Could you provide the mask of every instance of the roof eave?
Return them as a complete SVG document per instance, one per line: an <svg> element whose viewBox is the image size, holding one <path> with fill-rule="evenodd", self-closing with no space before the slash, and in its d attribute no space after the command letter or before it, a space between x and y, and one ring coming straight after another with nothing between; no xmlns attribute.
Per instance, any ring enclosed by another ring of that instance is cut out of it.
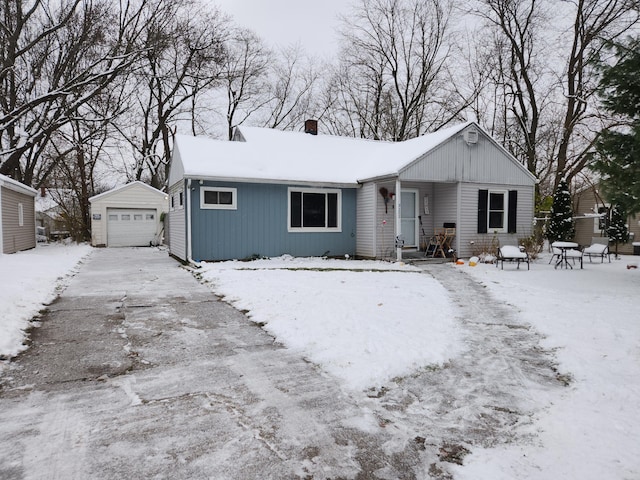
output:
<svg viewBox="0 0 640 480"><path fill-rule="evenodd" d="M320 181L316 181L289 179L265 178L233 177L218 176L191 174L185 174L183 178L192 180L215 181L221 182L242 183L267 184L298 185L306 185L312 187L352 188L359 188L360 186L359 182L342 182Z"/></svg>

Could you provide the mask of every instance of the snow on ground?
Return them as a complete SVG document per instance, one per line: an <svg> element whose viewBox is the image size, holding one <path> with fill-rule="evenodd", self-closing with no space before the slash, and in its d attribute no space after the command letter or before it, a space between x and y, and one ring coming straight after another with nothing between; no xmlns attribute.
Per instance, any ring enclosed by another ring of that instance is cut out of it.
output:
<svg viewBox="0 0 640 480"><path fill-rule="evenodd" d="M405 375L422 366L442 364L462 348L449 295L438 282L415 267L387 262L301 259L286 256L274 259L245 262L226 262L203 265L202 279L212 283L215 291L240 310L246 310L253 321L262 324L277 340L322 366L327 371L344 380L346 386L359 390L382 385L393 377Z"/></svg>
<svg viewBox="0 0 640 480"><path fill-rule="evenodd" d="M462 467L453 465L456 480L479 479L640 479L640 414L640 269L627 269L627 265L640 263L640 258L628 256L610 263L585 263L584 269L556 270L543 257L532 264L530 271L506 263L503 271L493 265L446 265L439 268L462 269L484 285L497 302L511 307L520 319L545 336L543 347L555 352L559 370L569 381L562 394L551 398L532 391L532 402L541 406L534 420L519 425L519 442L485 449L475 446ZM198 272L213 290L261 324L282 343L322 366L352 388L359 389L382 385L392 377L407 374L417 367L440 364L465 351L465 334L456 318L460 311L450 294L432 277L409 265L389 263L283 257L277 259L203 264ZM57 283L90 251L89 247L54 247L0 257L0 354L14 354L22 349L23 329L34 314L55 295Z"/></svg>
<svg viewBox="0 0 640 480"><path fill-rule="evenodd" d="M640 478L640 346L640 270L626 268L639 262L637 257L627 257L604 264L586 262L583 269L555 270L544 256L531 265L531 271L507 263L502 271L493 265L448 266L464 270L486 286L497 301L506 303L546 338L543 347L556 352L559 372L570 381L562 397L532 399L540 405L540 414L528 429L535 441L486 449L476 448L456 470L456 479L528 479L571 478L594 479L608 478L623 479ZM391 263L284 258L251 262L228 262L203 265L203 278L213 283L214 290L259 322L281 342L305 355L356 388L381 385L394 375L406 374L418 365L442 363L464 349L454 318L456 313L448 295L431 276L414 273L415 268ZM339 271L353 267L360 269L395 269L399 272L375 273Z"/></svg>
<svg viewBox="0 0 640 480"><path fill-rule="evenodd" d="M0 358L14 356L27 347L23 343L26 337L25 331L29 326L31 320L43 307L55 298L64 284L66 276L71 273L81 259L91 251L91 247L86 245L40 244L34 249L13 254L0 255Z"/></svg>
<svg viewBox="0 0 640 480"><path fill-rule="evenodd" d="M556 270L543 259L538 260L529 271L516 270L513 265L505 265L504 271L487 264L465 269L485 285L496 298L509 304L520 313L521 318L547 337L544 346L556 350L560 372L572 376L571 382L562 398L553 399L532 426L539 440L533 445L514 445L485 450L476 450L465 461L465 466L459 468L455 479L528 479L640 479L640 327L640 270L626 267L639 264L639 257L626 256L607 264L585 262L584 269Z"/></svg>

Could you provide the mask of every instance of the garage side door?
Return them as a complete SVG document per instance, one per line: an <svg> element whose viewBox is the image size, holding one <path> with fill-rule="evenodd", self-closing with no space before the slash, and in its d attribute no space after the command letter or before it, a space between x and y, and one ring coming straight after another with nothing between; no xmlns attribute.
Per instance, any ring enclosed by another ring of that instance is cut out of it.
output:
<svg viewBox="0 0 640 480"><path fill-rule="evenodd" d="M107 247L113 247L136 246L148 246L155 241L156 232L158 221L155 210L143 209L112 209L107 209Z"/></svg>

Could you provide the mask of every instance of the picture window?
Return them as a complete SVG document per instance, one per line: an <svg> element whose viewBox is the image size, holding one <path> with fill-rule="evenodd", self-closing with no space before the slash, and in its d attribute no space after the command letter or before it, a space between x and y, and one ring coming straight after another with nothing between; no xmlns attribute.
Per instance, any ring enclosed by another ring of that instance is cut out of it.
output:
<svg viewBox="0 0 640 480"><path fill-rule="evenodd" d="M289 223L288 227L289 231L341 231L341 190L307 189L295 189L291 188L289 191Z"/></svg>

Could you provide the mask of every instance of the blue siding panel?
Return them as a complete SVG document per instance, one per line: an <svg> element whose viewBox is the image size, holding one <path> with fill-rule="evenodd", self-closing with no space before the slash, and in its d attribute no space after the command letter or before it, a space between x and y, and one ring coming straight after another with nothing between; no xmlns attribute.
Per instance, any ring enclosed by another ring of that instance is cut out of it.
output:
<svg viewBox="0 0 640 480"><path fill-rule="evenodd" d="M192 258L196 261L211 260L245 259L254 255L270 257L288 254L295 256L316 256L327 255L332 256L355 255L356 241L356 189L342 189L342 231L311 233L288 232L287 225L288 197L288 185L283 185L222 182L206 182L202 185L193 181L190 194L192 223ZM200 186L226 187L237 188L237 210L200 209Z"/></svg>

